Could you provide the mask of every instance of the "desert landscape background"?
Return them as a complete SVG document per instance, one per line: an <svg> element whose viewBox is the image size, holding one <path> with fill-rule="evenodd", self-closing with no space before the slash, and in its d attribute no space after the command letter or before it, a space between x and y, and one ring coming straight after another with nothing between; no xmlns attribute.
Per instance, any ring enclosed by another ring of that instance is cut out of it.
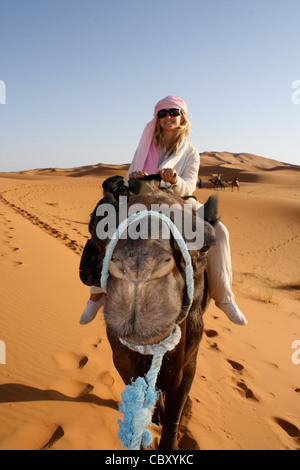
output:
<svg viewBox="0 0 300 470"><path fill-rule="evenodd" d="M68 169L51 168L0 174L0 272L1 276L0 339L6 345L6 364L0 364L0 450L21 449L30 450L123 449L117 438L119 413L117 407L124 385L114 368L101 311L93 322L86 326L79 325L79 319L89 296L89 289L80 282L78 272L81 252L89 236L88 227L89 215L102 195L101 184L108 176L116 174L126 175L128 165L109 165L100 164ZM180 448L208 450L300 449L300 365L292 360L294 342L300 339L300 278L299 274L300 234L300 167L286 164L254 155L223 152L206 152L201 155L200 175L205 187L194 192L202 203L214 192L209 179L220 172L226 182L238 175L240 182L240 191L218 191L220 217L230 232L234 280L233 288L238 304L249 321L246 327L234 326L212 302L205 316L205 332L198 356L197 370L180 429ZM157 446L160 428L153 428L153 449Z"/></svg>

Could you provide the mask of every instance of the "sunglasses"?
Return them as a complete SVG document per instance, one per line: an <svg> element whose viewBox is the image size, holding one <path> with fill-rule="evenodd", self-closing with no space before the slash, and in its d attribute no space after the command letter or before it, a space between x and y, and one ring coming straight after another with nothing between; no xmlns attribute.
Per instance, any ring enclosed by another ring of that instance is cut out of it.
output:
<svg viewBox="0 0 300 470"><path fill-rule="evenodd" d="M176 117L181 115L181 110L177 108L173 108L169 109L163 109L159 111L158 111L157 115L159 119L165 118L167 115L168 114L172 117Z"/></svg>

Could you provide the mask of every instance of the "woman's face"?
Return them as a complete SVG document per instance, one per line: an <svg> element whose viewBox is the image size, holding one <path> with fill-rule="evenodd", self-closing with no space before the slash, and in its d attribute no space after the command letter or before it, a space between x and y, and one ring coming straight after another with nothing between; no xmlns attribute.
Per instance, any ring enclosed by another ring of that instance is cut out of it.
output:
<svg viewBox="0 0 300 470"><path fill-rule="evenodd" d="M169 131L174 131L180 126L184 119L182 115L176 116L171 116L168 114L167 113L166 117L159 119L159 123L161 127L162 131L171 132Z"/></svg>

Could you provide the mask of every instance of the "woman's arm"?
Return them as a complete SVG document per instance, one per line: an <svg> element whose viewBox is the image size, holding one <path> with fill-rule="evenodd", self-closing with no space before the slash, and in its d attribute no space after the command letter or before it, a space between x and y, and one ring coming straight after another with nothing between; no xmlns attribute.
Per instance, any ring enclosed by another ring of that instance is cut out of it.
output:
<svg viewBox="0 0 300 470"><path fill-rule="evenodd" d="M200 157L199 153L197 149L193 147L190 151L191 152L187 159L187 161L184 167L178 176L176 184L172 185L172 190L173 188L174 193L180 196L187 196L193 194L197 186L198 176L200 164Z"/></svg>

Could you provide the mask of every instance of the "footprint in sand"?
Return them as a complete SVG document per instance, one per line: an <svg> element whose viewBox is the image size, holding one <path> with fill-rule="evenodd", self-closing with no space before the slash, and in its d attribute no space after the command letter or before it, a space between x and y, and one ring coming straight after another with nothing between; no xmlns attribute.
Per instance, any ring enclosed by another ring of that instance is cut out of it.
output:
<svg viewBox="0 0 300 470"><path fill-rule="evenodd" d="M184 408L180 427L179 436L179 446L180 450L201 450L198 443L192 432L189 428L190 421L193 415L193 405L192 400L188 397Z"/></svg>
<svg viewBox="0 0 300 470"><path fill-rule="evenodd" d="M55 443L61 439L64 435L64 431L62 427L60 426L58 426L58 427L49 440L40 450L48 450L52 448Z"/></svg>
<svg viewBox="0 0 300 470"><path fill-rule="evenodd" d="M12 240L14 238L12 237L14 236L10 235L10 231L4 230L3 232L8 240Z"/></svg>
<svg viewBox="0 0 300 470"><path fill-rule="evenodd" d="M87 395L93 391L94 386L88 383L73 380L65 379L60 379L50 384L49 389L57 391L69 397L75 398L79 398Z"/></svg>
<svg viewBox="0 0 300 470"><path fill-rule="evenodd" d="M274 417L275 422L291 437L295 439L296 442L299 447L299 451L300 449L300 432L299 428L295 425L284 419L276 417Z"/></svg>
<svg viewBox="0 0 300 470"><path fill-rule="evenodd" d="M208 329L210 330L205 330L205 335L209 338L213 338L217 336L218 336L218 332L212 329ZM218 344L216 342L212 343L211 344L208 340L209 347L212 349L219 350Z"/></svg>
<svg viewBox="0 0 300 470"><path fill-rule="evenodd" d="M102 341L102 339L95 335L94 337L85 338L85 336L80 343L80 348L81 346L83 350L84 349L88 347L92 347L96 349L101 345Z"/></svg>
<svg viewBox="0 0 300 470"><path fill-rule="evenodd" d="M227 359L227 362L231 365L234 370L241 372L244 370L244 366L240 364L239 363L229 359Z"/></svg>
<svg viewBox="0 0 300 470"><path fill-rule="evenodd" d="M6 266L13 267L19 267L19 266L23 265L23 263L19 261L15 261L8 259L3 259L1 262L1 264Z"/></svg>
<svg viewBox="0 0 300 470"><path fill-rule="evenodd" d="M237 385L245 398L254 400L255 401L259 402L259 401L255 396L252 390L248 388L248 387L244 381L243 380L239 382L238 381Z"/></svg>
<svg viewBox="0 0 300 470"><path fill-rule="evenodd" d="M218 335L217 331L211 329L209 330L205 330L205 332L206 336L210 338L215 337Z"/></svg>
<svg viewBox="0 0 300 470"><path fill-rule="evenodd" d="M111 387L113 386L115 382L115 378L113 374L109 371L105 371L99 375L99 381L103 383L103 384L108 386Z"/></svg>
<svg viewBox="0 0 300 470"><path fill-rule="evenodd" d="M24 450L40 450L48 448L60 439L64 434L62 427L56 424L44 422L34 422L28 423L19 428L0 443L0 450L17 450L21 449Z"/></svg>
<svg viewBox="0 0 300 470"><path fill-rule="evenodd" d="M58 353L53 356L59 368L59 369L67 371L70 370L80 369L84 367L88 361L88 360L87 356L83 356L75 353L71 353L61 352L63 353Z"/></svg>
<svg viewBox="0 0 300 470"><path fill-rule="evenodd" d="M18 267L24 264L22 263L24 262L17 261L13 261L12 264L13 262L14 267Z"/></svg>

